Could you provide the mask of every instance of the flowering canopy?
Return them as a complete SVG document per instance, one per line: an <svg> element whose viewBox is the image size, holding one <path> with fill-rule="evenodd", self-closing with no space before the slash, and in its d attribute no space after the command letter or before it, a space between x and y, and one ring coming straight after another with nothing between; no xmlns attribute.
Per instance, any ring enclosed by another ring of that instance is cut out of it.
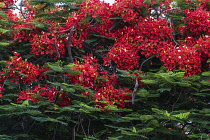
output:
<svg viewBox="0 0 210 140"><path fill-rule="evenodd" d="M19 104L29 101L34 105L40 104L44 102L50 103L50 107L54 107L55 110L60 107L64 108L59 113L65 112L65 109L72 111L74 107L86 107L87 110L81 109L72 116L82 110L87 114L89 108L92 111L100 111L108 113L114 110L114 114L122 114L116 111L118 109L124 111L129 108L133 107L135 111L139 111L139 107L141 107L140 113L144 115L151 111L142 112L142 110L152 104L153 108L159 106L166 108L161 103L163 93L168 92L167 97L170 95L169 101L177 94L177 90L181 90L175 102L167 101L174 112L174 106L179 100L184 87L197 86L194 82L201 76L208 76L210 51L210 9L208 0L189 0L183 1L161 0L157 1L151 0L116 0L112 5L99 0L69 1L63 1L59 4L59 0L48 1L36 0L27 0L21 1L22 6L16 7L20 12L19 17L13 12L15 0L0 1L1 8L0 17L1 26L0 24L0 56L2 68L0 72L0 98L5 99L10 92L15 92L16 97L15 101ZM143 133L146 137L148 132L152 131L157 127L165 123L155 120L159 117L153 116L146 116L146 121L150 120L153 125L147 124L150 129L144 130L139 130L138 134ZM186 118L189 114L184 117L172 114L171 119L167 113L153 109L153 112L163 114L168 117L164 120L175 120L175 118ZM131 131L135 137L137 133L133 124L137 118L128 118L134 114L129 114L126 119L130 119L131 123L133 127ZM194 94L185 100L193 102L198 98L194 98L195 94L195 87L185 94L191 92ZM208 86L208 81L205 79L199 82L203 86ZM151 100L147 102L147 97L161 97L155 100ZM126 132L117 126L118 130L125 134ZM89 101L88 106L80 103ZM201 91L204 92L209 91L209 88ZM180 133L185 133L184 127ZM47 113L55 114L52 110ZM82 127L82 120L78 119ZM143 118L139 125L144 123Z"/></svg>
<svg viewBox="0 0 210 140"><path fill-rule="evenodd" d="M128 1L126 0L117 0L113 5L96 0L86 1L81 3L78 11L66 16L59 15L55 21L49 20L45 17L41 17L45 11L51 16L55 16L56 12L69 10L55 5L55 9L51 8L43 8L48 4L31 6L31 1L24 1L24 5L28 11L22 12L23 17L17 17L9 10L4 11L9 15L9 20L12 24L10 41L15 40L20 43L30 43L30 53L34 54L34 58L43 57L49 57L57 60L69 56L75 65L72 69L80 72L79 75L66 74L70 79L73 84L78 84L95 90L97 95L97 90L104 90L101 87L105 81L97 82L101 76L100 72L105 72L104 68L99 68L106 66L114 67L123 70L139 70L141 63L145 59L153 56L157 58L170 70L184 70L186 76L193 75L202 72L204 68L209 68L206 64L209 57L210 46L208 42L209 34L209 20L210 16L205 0L195 4L201 7L193 9L187 9L183 11L184 17L180 22L184 23L179 26L167 15L173 14L178 11L170 9L175 9L168 0L161 2L158 8L161 14L151 15L152 5L141 0ZM28 84L30 84L39 79L37 75L40 75L39 66L23 61L21 57L15 56L6 61L8 70L1 71L1 80L3 83L6 79L16 83L22 82ZM76 53L72 52L73 47L79 49L80 54L83 50L84 52L94 54L90 56L84 56L84 62L81 63L76 60ZM3 8L7 8L11 6L14 1L5 1ZM20 47L17 43L10 50L15 51ZM114 94L116 93L104 92L104 94ZM41 14L38 9L44 9ZM61 23L65 20L65 24ZM178 30L180 32L175 34ZM151 2L154 4L157 2Z"/></svg>

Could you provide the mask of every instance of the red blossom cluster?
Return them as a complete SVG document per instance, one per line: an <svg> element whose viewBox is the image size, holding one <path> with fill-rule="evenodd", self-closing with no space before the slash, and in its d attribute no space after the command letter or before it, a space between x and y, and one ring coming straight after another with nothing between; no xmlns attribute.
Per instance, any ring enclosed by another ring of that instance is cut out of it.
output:
<svg viewBox="0 0 210 140"><path fill-rule="evenodd" d="M45 75L45 72L50 70L50 68L46 67L40 68L40 67L33 64L29 62L26 61L28 60L23 60L22 57L18 56L21 54L15 52L14 55L16 55L12 57L11 56L9 61L6 61L7 64L6 69L0 72L0 82L4 82L6 80L10 80L8 81L18 84L16 83L21 83L30 84L35 81L41 80L48 77L49 76Z"/></svg>
<svg viewBox="0 0 210 140"><path fill-rule="evenodd" d="M117 2L112 5L110 5L99 0L93 0L89 1L85 1L82 3L80 8L78 12L72 14L72 17L69 17L66 24L66 28L68 29L73 27L74 26L76 27L78 32L73 35L72 40L72 46L82 47L81 43L85 41L88 37L89 36L91 31L93 31L98 32L98 33L107 37L115 37L111 34L115 31L111 28L116 24L116 20L110 18L122 17L120 18L122 18L124 22L129 22L135 20L136 20L140 17L140 6L143 5L143 0L135 0L131 1L125 0L121 0ZM93 18L89 20L91 21L87 21L87 16L91 17ZM94 22L95 20L99 20L100 23Z"/></svg>
<svg viewBox="0 0 210 140"><path fill-rule="evenodd" d="M187 25L186 26L186 32L189 31L191 31L193 36L197 36L201 34L209 34L210 32L210 12L199 8L194 11L188 10L186 10L186 16L184 21Z"/></svg>
<svg viewBox="0 0 210 140"><path fill-rule="evenodd" d="M202 37L201 37L196 41L194 46L197 48L200 53L200 56L202 61L200 62L204 63L204 67L210 67L210 65L205 63L207 62L207 61L210 57L210 43L209 39L210 41L210 36L204 36Z"/></svg>
<svg viewBox="0 0 210 140"><path fill-rule="evenodd" d="M1 76L0 80L2 81L6 80L10 80L10 82L18 83L22 82L21 83L31 84L32 82L37 80L37 76L40 75L39 68L40 67L26 61L22 60L22 57L18 57L19 54L17 53L13 53L17 56L10 57L10 60L5 62L9 65L5 66L7 67L7 70L5 71L1 71L0 76Z"/></svg>
<svg viewBox="0 0 210 140"><path fill-rule="evenodd" d="M39 31L38 29L33 26L35 25L29 24L22 23L18 24L14 24L11 28L13 29L13 34L14 34L13 38L14 40L18 40L18 42L27 41L31 41L29 40L33 39L34 35L40 32Z"/></svg>
<svg viewBox="0 0 210 140"><path fill-rule="evenodd" d="M38 86L36 86L32 89L24 91L20 91L22 92L18 93L18 97L17 102L22 102L24 100L28 99L35 102L41 101L45 100L50 102L54 105L55 104L61 106L67 106L71 104L71 98L68 96L69 95L64 93L59 91L59 90L54 87L49 88L46 84L44 87Z"/></svg>
<svg viewBox="0 0 210 140"><path fill-rule="evenodd" d="M111 48L109 52L104 59L104 64L108 65L110 64L110 60L113 60L117 65L117 67L124 70L138 68L139 66L139 58L138 51L132 45L132 44L125 42L127 43L121 44L123 43L116 43L115 42L114 47Z"/></svg>
<svg viewBox="0 0 210 140"><path fill-rule="evenodd" d="M78 75L72 75L68 74L66 75L70 77L70 81L75 84L78 83L83 86L86 87L95 88L95 80L97 79L98 75L98 66L96 65L98 60L92 57L93 56L86 57L88 56L84 57L84 62L80 64L81 63L77 62L73 63L76 64L72 67L70 68L73 70L79 71L81 73Z"/></svg>
<svg viewBox="0 0 210 140"><path fill-rule="evenodd" d="M63 57L65 56L65 39L59 38L54 38L51 33L41 32L41 35L37 35L37 34L33 36L33 38L29 41L32 42L31 47L32 45L31 50L31 52L35 54L36 55L42 55L46 54L50 56L51 57L56 57L57 53L56 54L56 49L59 49L57 50L62 58Z"/></svg>
<svg viewBox="0 0 210 140"><path fill-rule="evenodd" d="M130 104L129 100L131 100L131 93L133 92L126 88L121 88L117 89L115 88L111 85L107 85L107 86L101 88L97 90L95 95L94 96L94 100L96 101L95 103L97 108L105 109L104 108L105 106L110 105L115 105L119 108L124 108L125 106L129 106Z"/></svg>
<svg viewBox="0 0 210 140"><path fill-rule="evenodd" d="M200 56L200 54L196 49L195 47L181 46L178 47L169 49L162 52L161 55L162 56L161 59L164 63L165 66L168 67L169 70L177 69L180 70L186 70L186 75L192 75L201 72L201 58L197 56Z"/></svg>
<svg viewBox="0 0 210 140"><path fill-rule="evenodd" d="M51 57L63 57L65 56L66 48L65 50L66 42L66 37L62 37L59 35L66 34L65 28L60 25L56 22L49 20L45 20L33 17L37 9L41 8L42 7L37 7L31 6L29 2L28 1L24 1L24 6L27 7L27 12L21 14L25 15L25 18L21 17L17 17L11 10L8 10L7 12L9 16L9 20L10 20L16 24L11 25L11 29L13 33L13 38L10 39L12 40L16 40L19 42L31 42L31 53L33 53L36 55L48 55ZM57 8L56 10L50 10L50 8L47 12L52 14L56 12L57 11L61 10L61 8ZM47 26L47 27L49 31L42 31L43 26ZM20 22L15 22L18 21Z"/></svg>
<svg viewBox="0 0 210 140"><path fill-rule="evenodd" d="M144 21L139 21L136 28L133 30L136 31L137 29L137 36L134 36L136 42L139 44L138 49L140 49L142 54L148 57L149 56L160 53L163 49L168 48L170 43L172 42L172 35L173 29L168 23L166 19L158 19L158 20L150 18L146 18L142 20Z"/></svg>
<svg viewBox="0 0 210 140"><path fill-rule="evenodd" d="M74 63L77 64L70 68L78 71L81 73L78 75L73 75L67 74L72 82L73 83L80 83L78 84L85 86L83 87L88 87L95 90L96 92L94 95L95 104L100 108L104 109L105 106L110 105L116 105L119 109L131 104L125 102L125 100L130 100L132 91L126 88L120 89L122 88L116 88L113 86L117 86L117 76L107 76L108 72L106 71L99 72L100 70L98 66L98 60L92 57L92 55L90 55L84 57L84 62L80 64L77 62ZM86 95L84 96L88 96L91 94L88 92L82 92L81 94Z"/></svg>
<svg viewBox="0 0 210 140"><path fill-rule="evenodd" d="M2 93L1 95L2 91L3 91L6 89L2 87L2 84L0 84L0 97L2 97Z"/></svg>
<svg viewBox="0 0 210 140"><path fill-rule="evenodd" d="M139 54L145 55L147 57L158 54L163 50L173 46L167 44L171 44L172 38L172 34L173 30L172 27L170 27L165 19L154 20L151 18L145 18L143 19L139 19L136 26L129 26L120 30L115 33L111 34L113 35L116 34L117 41L114 45L110 50L104 59L105 64L109 64L110 60L112 60L117 64L120 69L131 69L138 68L139 66L140 57Z"/></svg>

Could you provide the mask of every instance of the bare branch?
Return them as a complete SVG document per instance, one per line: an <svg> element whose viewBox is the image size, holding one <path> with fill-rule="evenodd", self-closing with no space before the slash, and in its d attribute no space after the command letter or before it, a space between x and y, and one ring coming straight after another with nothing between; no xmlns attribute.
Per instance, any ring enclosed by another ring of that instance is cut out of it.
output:
<svg viewBox="0 0 210 140"><path fill-rule="evenodd" d="M132 104L134 104L135 96L138 89L139 83L138 82L138 78L135 79L135 84L134 89L132 93ZM157 55L154 55L150 57L143 61L140 66L139 71L141 71L144 63L156 56Z"/></svg>
<svg viewBox="0 0 210 140"><path fill-rule="evenodd" d="M175 39L174 34L172 34L172 38L175 44L176 44L174 48L178 47L176 46L180 46L180 45Z"/></svg>
<svg viewBox="0 0 210 140"><path fill-rule="evenodd" d="M155 57L157 55L154 55L150 57L143 61L140 66L139 71L141 71L144 63L151 59Z"/></svg>
<svg viewBox="0 0 210 140"><path fill-rule="evenodd" d="M20 11L24 19L26 19L26 16L24 15L22 7L23 7L23 0L21 0L20 7Z"/></svg>
<svg viewBox="0 0 210 140"><path fill-rule="evenodd" d="M138 78L136 78L135 81L136 82L134 88L133 92L132 93L132 104L134 104L135 96L139 85L138 80Z"/></svg>
<svg viewBox="0 0 210 140"><path fill-rule="evenodd" d="M67 48L70 61L70 63L71 63L75 62L73 60L71 48L70 44L71 46L71 42L73 34L73 33L75 30L75 26L73 26L70 30L70 32L68 37Z"/></svg>
<svg viewBox="0 0 210 140"><path fill-rule="evenodd" d="M60 59L60 55L57 45L57 37L55 37L54 44L54 48L55 48L58 59Z"/></svg>
<svg viewBox="0 0 210 140"><path fill-rule="evenodd" d="M20 8L17 8L19 7L15 4L12 5L14 6L10 7L18 10L19 10L21 14L24 19L27 19L23 12L23 0L21 0L20 5L19 4Z"/></svg>
<svg viewBox="0 0 210 140"><path fill-rule="evenodd" d="M76 124L72 129L72 140L75 140L75 130Z"/></svg>

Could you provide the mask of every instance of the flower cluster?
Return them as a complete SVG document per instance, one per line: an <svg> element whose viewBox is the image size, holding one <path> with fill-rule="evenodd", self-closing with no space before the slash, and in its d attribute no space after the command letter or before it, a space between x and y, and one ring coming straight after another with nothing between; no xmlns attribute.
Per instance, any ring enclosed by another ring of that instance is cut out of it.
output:
<svg viewBox="0 0 210 140"><path fill-rule="evenodd" d="M117 64L117 67L124 70L138 68L139 59L140 57L138 55L138 51L134 49L134 46L132 49L132 45L129 43L121 44L123 43L115 43L114 47L111 48L109 52L104 59L104 63L107 65L109 65L111 59L112 60Z"/></svg>
<svg viewBox="0 0 210 140"><path fill-rule="evenodd" d="M182 46L180 46L176 48L170 48L167 50L161 52L161 59L164 63L165 66L168 67L169 70L177 69L178 70L184 70L186 71L186 75L192 75L201 72L201 58L197 56L200 56L200 53L198 52L196 47Z"/></svg>
<svg viewBox="0 0 210 140"><path fill-rule="evenodd" d="M19 24L15 24L10 28L12 28L14 32L13 31L14 37L13 35L14 40L18 40L18 42L27 41L31 41L29 40L33 39L34 35L37 35L35 34L39 33L39 31L34 25L30 24L25 24L21 23Z"/></svg>
<svg viewBox="0 0 210 140"><path fill-rule="evenodd" d="M152 55L157 54L168 46L167 44L170 44L172 40L172 36L173 28L170 26L169 25L166 19L160 19L162 18L155 20L151 18L145 18L141 21L139 21L135 29L133 30L136 31L137 29L138 34L135 36L134 37L135 42L141 44L138 46L141 51L141 54L145 55L147 57Z"/></svg>
<svg viewBox="0 0 210 140"><path fill-rule="evenodd" d="M75 84L76 83L77 83L85 87L95 88L95 80L97 79L98 75L98 68L95 64L97 63L97 59L96 59L91 56L87 57L85 57L84 62L80 64L79 62L75 62L75 65L70 69L78 71L81 73L78 75L72 75L68 74L66 75L70 77L70 81Z"/></svg>
<svg viewBox="0 0 210 140"><path fill-rule="evenodd" d="M117 64L120 69L133 69L138 68L140 58L139 54L145 55L147 57L154 55L156 55L161 51L168 47L172 47L174 46L170 45L167 44L171 44L172 38L172 33L173 31L172 27L170 27L165 19L154 20L151 18L145 18L143 19L139 19L136 26L129 26L120 30L115 33L112 33L113 36L115 36L117 41L107 54L105 58L104 59L105 64L109 64L110 60L112 60Z"/></svg>
<svg viewBox="0 0 210 140"><path fill-rule="evenodd" d="M100 70L98 66L98 60L92 57L92 55L90 55L84 57L84 62L82 63L75 62L76 66L75 64L71 69L79 71L81 73L78 75L73 75L67 74L67 76L69 76L72 83L78 83L84 87L88 87L95 90L96 92L93 99L98 108L104 109L104 106L111 105L115 105L119 108L122 108L131 104L125 101L131 99L131 92L129 89L125 88L116 88L113 86L117 86L117 79L118 77L114 75L110 76L108 76L108 71L101 71L100 73ZM91 94L88 92L82 92L81 94L86 95L84 96L88 96Z"/></svg>
<svg viewBox="0 0 210 140"><path fill-rule="evenodd" d="M210 41L210 36L205 36L201 37L196 41L194 46L197 48L200 53L200 56L202 60L202 63L204 63L204 67L210 67L210 64L206 64L207 61L210 57L210 43L209 39Z"/></svg>
<svg viewBox="0 0 210 140"><path fill-rule="evenodd" d="M2 97L2 91L4 91L6 89L2 87L2 84L0 84L0 97Z"/></svg>
<svg viewBox="0 0 210 140"><path fill-rule="evenodd" d="M210 32L210 12L202 9L197 9L194 11L186 10L186 16L184 22L186 22L187 26L186 24L186 31L191 31L193 36L197 36L203 34L209 34Z"/></svg>
<svg viewBox="0 0 210 140"><path fill-rule="evenodd" d="M22 102L24 100L28 99L32 101L36 102L44 100L51 102L53 105L56 104L60 106L67 106L71 104L71 98L67 96L69 95L62 92L61 92L57 89L54 87L48 88L50 87L45 86L43 87L39 86L35 86L34 88L29 90L23 91L22 90L19 94L18 92L18 97L17 102Z"/></svg>
<svg viewBox="0 0 210 140"><path fill-rule="evenodd" d="M200 50L203 55L201 56L204 57L207 59L210 57L210 43L209 39L210 41L210 36L206 35L206 36L201 37L195 42L195 46L199 49L197 50Z"/></svg>
<svg viewBox="0 0 210 140"><path fill-rule="evenodd" d="M56 38L52 37L50 33L41 32L41 35L34 35L32 39L30 41L33 43L31 44L32 48L31 52L35 54L36 55L42 55L46 54L50 56L51 57L56 57L56 49L58 49L57 52L58 50L57 54L58 52L62 58L63 57L65 56L65 44L64 39L58 38Z"/></svg>
<svg viewBox="0 0 210 140"><path fill-rule="evenodd" d="M11 83L12 82L16 83L23 82L21 83L31 84L32 82L37 80L37 76L40 74L39 70L39 66L33 65L33 64L26 61L22 60L22 57L18 57L19 54L17 53L14 54L18 56L16 56L10 57L10 60L5 62L9 65L5 66L7 67L7 70L0 73L1 78L1 81L3 81L7 79L9 79Z"/></svg>
<svg viewBox="0 0 210 140"><path fill-rule="evenodd" d="M96 91L96 94L94 96L94 100L96 101L95 103L97 108L105 109L103 108L106 106L111 105L115 105L119 108L124 108L126 106L130 105L129 99L130 101L131 99L131 93L133 92L126 88L121 88L117 89L115 88L111 85L107 85L106 87L103 87Z"/></svg>

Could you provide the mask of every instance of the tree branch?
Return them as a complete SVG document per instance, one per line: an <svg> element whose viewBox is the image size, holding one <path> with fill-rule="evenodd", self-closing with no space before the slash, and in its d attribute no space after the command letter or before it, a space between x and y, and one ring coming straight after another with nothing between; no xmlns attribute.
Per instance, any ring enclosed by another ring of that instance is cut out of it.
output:
<svg viewBox="0 0 210 140"><path fill-rule="evenodd" d="M15 4L13 4L15 7L12 6L12 8L14 8L20 11L21 14L24 19L26 19L26 16L24 15L22 7L23 7L23 0L21 0L20 4L20 8L17 8L19 7Z"/></svg>
<svg viewBox="0 0 210 140"><path fill-rule="evenodd" d="M135 96L139 85L138 80L138 78L136 78L135 81L136 82L134 88L133 92L132 93L132 105L134 105Z"/></svg>
<svg viewBox="0 0 210 140"><path fill-rule="evenodd" d="M72 129L72 140L75 140L75 130L76 124Z"/></svg>
<svg viewBox="0 0 210 140"><path fill-rule="evenodd" d="M73 26L70 30L69 37L68 35L67 48L70 62L71 63L75 62L73 60L71 48L70 44L71 46L71 42L73 34L73 33L75 30L75 26Z"/></svg>
<svg viewBox="0 0 210 140"><path fill-rule="evenodd" d="M23 0L21 0L20 6L20 10L21 14L22 15L25 20L26 18L26 16L24 15L22 7L23 7Z"/></svg>
<svg viewBox="0 0 210 140"><path fill-rule="evenodd" d="M180 46L180 45L175 39L174 34L172 34L172 38L175 44L176 44L174 48L178 47L176 46Z"/></svg>
<svg viewBox="0 0 210 140"><path fill-rule="evenodd" d="M134 89L132 93L132 106L134 104L135 96L138 89L139 83L138 82L138 78L135 79L135 84ZM143 61L140 66L139 71L141 71L144 63L156 56L157 55L154 55L150 57Z"/></svg>
<svg viewBox="0 0 210 140"><path fill-rule="evenodd" d="M54 44L54 48L55 48L58 59L60 59L60 55L57 45L57 37L55 37Z"/></svg>

